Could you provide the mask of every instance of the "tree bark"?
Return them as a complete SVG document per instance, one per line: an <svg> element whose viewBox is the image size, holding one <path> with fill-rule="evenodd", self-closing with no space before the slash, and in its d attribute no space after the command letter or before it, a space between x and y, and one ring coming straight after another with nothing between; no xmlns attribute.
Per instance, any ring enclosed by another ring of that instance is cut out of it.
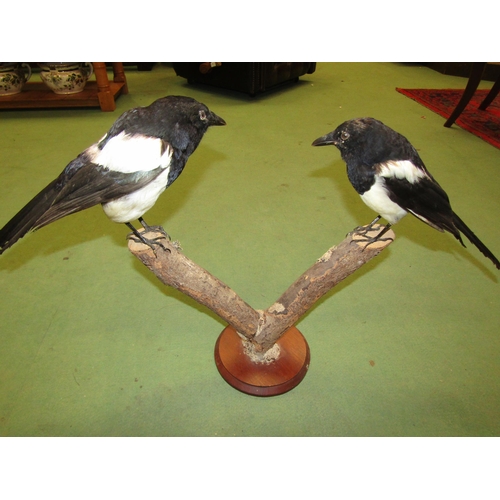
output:
<svg viewBox="0 0 500 500"><path fill-rule="evenodd" d="M392 242L395 236L391 229L379 240L367 245L366 236L374 238L384 227L380 225L376 225L364 236L360 230L353 231L338 245L331 248L291 285L276 302L264 311L254 309L244 301L228 286L186 257L177 247L160 233L147 233L147 239L161 238L161 246L156 244L154 249L141 242L129 239L129 250L157 276L161 282L177 289L210 309L230 325L241 335L251 342L256 352L264 353L271 348L280 337L320 298L336 285L378 254Z"/></svg>

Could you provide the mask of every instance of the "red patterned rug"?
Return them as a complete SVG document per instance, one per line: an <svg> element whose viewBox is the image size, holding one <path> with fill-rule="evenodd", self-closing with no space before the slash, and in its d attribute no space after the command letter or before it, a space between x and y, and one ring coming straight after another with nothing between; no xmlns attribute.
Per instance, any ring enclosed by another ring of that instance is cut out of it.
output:
<svg viewBox="0 0 500 500"><path fill-rule="evenodd" d="M496 147L500 149L500 95L491 103L485 111L479 110L478 107L488 93L488 89L483 90L481 89L476 91L473 97L468 104L455 123L462 128L477 136ZM447 119L455 108L463 93L463 89L441 89L437 90L429 89L408 89L396 88L397 91L410 98Z"/></svg>

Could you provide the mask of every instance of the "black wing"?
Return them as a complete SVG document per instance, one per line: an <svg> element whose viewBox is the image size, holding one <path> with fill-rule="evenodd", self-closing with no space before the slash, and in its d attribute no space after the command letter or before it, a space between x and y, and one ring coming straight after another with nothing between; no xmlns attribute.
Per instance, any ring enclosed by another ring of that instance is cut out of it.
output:
<svg viewBox="0 0 500 500"><path fill-rule="evenodd" d="M80 155L68 165L58 178L52 182L38 194L9 221L0 231L0 254L30 231L40 228L65 216L91 207L100 203L105 203L130 193L146 185L157 177L162 171L161 167L148 171L125 174L108 170L104 167L84 161L84 155Z"/></svg>
<svg viewBox="0 0 500 500"><path fill-rule="evenodd" d="M447 195L440 185L431 178L424 177L413 183L411 183L404 178L401 179L394 177L384 179L388 189L388 193L391 200L418 218L432 227L440 231L449 231L463 244L460 234L454 224L454 214Z"/></svg>
<svg viewBox="0 0 500 500"><path fill-rule="evenodd" d="M67 215L101 204L109 202L133 192L150 183L164 170L161 166L153 170L124 173L109 170L99 165L88 164L78 170L62 187L55 197L51 206L37 221L33 229L38 229Z"/></svg>

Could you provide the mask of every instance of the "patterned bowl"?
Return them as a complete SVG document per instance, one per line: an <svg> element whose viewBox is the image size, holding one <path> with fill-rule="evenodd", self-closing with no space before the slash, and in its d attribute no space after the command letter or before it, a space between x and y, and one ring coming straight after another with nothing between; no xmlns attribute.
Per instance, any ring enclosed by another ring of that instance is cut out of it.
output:
<svg viewBox="0 0 500 500"><path fill-rule="evenodd" d="M7 96L17 94L21 92L25 83L31 78L31 69L29 65L25 63L0 63L0 96Z"/></svg>
<svg viewBox="0 0 500 500"><path fill-rule="evenodd" d="M74 62L69 63L65 62L42 62L37 64L42 70L47 71L53 70L66 71L78 69L82 63Z"/></svg>
<svg viewBox="0 0 500 500"><path fill-rule="evenodd" d="M40 76L45 85L57 94L75 94L83 91L88 79L93 73L93 68L91 63L43 63L39 65L42 69Z"/></svg>

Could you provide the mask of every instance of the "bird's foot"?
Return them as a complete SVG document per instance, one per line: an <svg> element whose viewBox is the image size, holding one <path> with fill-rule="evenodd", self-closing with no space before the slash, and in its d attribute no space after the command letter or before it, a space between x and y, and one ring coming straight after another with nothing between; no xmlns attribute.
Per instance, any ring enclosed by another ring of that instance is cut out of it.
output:
<svg viewBox="0 0 500 500"><path fill-rule="evenodd" d="M353 230L351 234L358 234L364 236L368 235L367 234L373 230L373 225L380 220L381 216L377 216L372 222L365 226L358 226Z"/></svg>
<svg viewBox="0 0 500 500"><path fill-rule="evenodd" d="M161 225L149 226L142 218L138 218L139 221L144 228L146 233L147 232L158 232L162 234L169 240L171 240L170 236Z"/></svg>
<svg viewBox="0 0 500 500"><path fill-rule="evenodd" d="M377 218L371 223L367 226L362 226L357 228L351 233L353 236L352 241L358 243L367 243L363 248L363 252L369 246L377 242L394 241L394 238L390 237L382 237L390 228L392 224L387 224L382 230L378 230L378 228L373 227L374 223L380 218Z"/></svg>
<svg viewBox="0 0 500 500"><path fill-rule="evenodd" d="M357 243L362 243L366 242L366 244L363 248L363 252L369 246L375 243L380 242L390 241L394 241L394 239L390 237L382 238L380 238L377 236L373 237L364 237L352 239Z"/></svg>
<svg viewBox="0 0 500 500"><path fill-rule="evenodd" d="M157 257L155 246L161 246L165 251L171 252L171 250L160 241L167 239L163 235L152 239L147 238L137 231L138 232L132 232L127 235L127 239L130 239L136 242L141 243L141 242L145 244L151 248Z"/></svg>
<svg viewBox="0 0 500 500"><path fill-rule="evenodd" d="M158 225L154 225L156 226L148 226L148 227L145 232L153 232L160 233L164 236L163 237L171 241L171 237L170 236L165 230L162 226Z"/></svg>
<svg viewBox="0 0 500 500"><path fill-rule="evenodd" d="M145 244L151 248L157 257L155 246L161 246L165 251L172 252L169 248L163 245L161 241L166 239L170 240L170 237L161 226L156 227L154 226L150 226L144 227L144 232L139 232L130 222L125 224L133 231L127 235L127 239L130 239L136 242L141 242ZM163 235L151 239L144 236L146 234L150 232L155 232ZM140 222L145 226L144 225L143 221Z"/></svg>

